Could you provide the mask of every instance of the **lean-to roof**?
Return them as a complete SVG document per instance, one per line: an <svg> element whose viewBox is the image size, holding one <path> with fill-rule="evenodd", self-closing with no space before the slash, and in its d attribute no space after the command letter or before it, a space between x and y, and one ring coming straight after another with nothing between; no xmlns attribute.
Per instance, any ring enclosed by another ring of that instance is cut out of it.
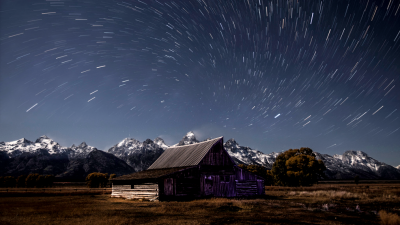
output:
<svg viewBox="0 0 400 225"><path fill-rule="evenodd" d="M174 167L176 168L171 168L155 169L142 171L127 175L125 175L112 179L115 180L130 180L149 179L154 179L159 178L166 175L174 173L179 171L184 170L191 167Z"/></svg>

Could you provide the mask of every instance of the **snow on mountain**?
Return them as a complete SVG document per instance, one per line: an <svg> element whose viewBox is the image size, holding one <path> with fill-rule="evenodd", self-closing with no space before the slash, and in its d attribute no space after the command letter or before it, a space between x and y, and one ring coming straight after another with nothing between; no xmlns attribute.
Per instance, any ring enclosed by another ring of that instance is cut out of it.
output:
<svg viewBox="0 0 400 225"><path fill-rule="evenodd" d="M30 153L34 153L40 151L46 151L50 154L61 154L65 153L70 157L81 156L85 156L93 150L97 150L95 147L89 146L84 142L78 146L73 145L71 148L63 147L45 135L40 137L34 142L30 141L24 138L15 141L7 142L0 142L0 151L6 152L9 157L15 157L20 155L25 152Z"/></svg>
<svg viewBox="0 0 400 225"><path fill-rule="evenodd" d="M73 150L68 152L69 156L73 158L76 157L86 157L90 152L98 150L97 148L87 145L86 142L82 142L79 146L72 145L70 148L71 150Z"/></svg>
<svg viewBox="0 0 400 225"><path fill-rule="evenodd" d="M327 168L326 174L329 179L352 179L357 175L362 179L400 179L400 165L395 168L372 158L362 151L347 151L341 155L334 155L322 154L315 152L316 158L322 160ZM15 166L21 165L32 157L39 157L41 163L43 161L40 157L53 157L48 159L54 161L54 157L62 161L66 156L67 160L83 160L92 152L96 151L97 148L89 146L83 141L79 146L63 147L46 136L41 136L34 143L24 138L15 141L7 142L0 142L0 151L4 156L4 160L15 158L14 162ZM142 142L132 138L125 138L107 151L124 161L136 171L141 171L147 169L169 146L165 144L164 140L159 137L153 140L148 139ZM234 139L229 139L224 144L225 148L234 161L238 164L255 164L264 166L271 169L276 158L280 153L273 152L268 154L244 146L240 146ZM199 143L194 134L190 130L177 145L185 145ZM46 169L54 171L62 170L57 168L56 164Z"/></svg>
<svg viewBox="0 0 400 225"><path fill-rule="evenodd" d="M108 150L108 152L123 160L135 170L133 171L139 171L146 170L164 151L168 147L161 138L157 138L153 141L148 139L143 142L137 140L132 138L126 138Z"/></svg>
<svg viewBox="0 0 400 225"><path fill-rule="evenodd" d="M177 145L178 146L187 145L196 143L200 143L199 142L196 138L193 132L191 131L189 131L182 139Z"/></svg>
<svg viewBox="0 0 400 225"><path fill-rule="evenodd" d="M158 137L153 141L149 139L145 140L143 143L133 138L126 138L124 139L120 142L112 147L108 150L108 153L111 153L118 157L127 156L132 154L139 153L145 151L152 151L160 149L164 150L165 149L169 147L164 143L164 140Z"/></svg>
<svg viewBox="0 0 400 225"><path fill-rule="evenodd" d="M54 154L63 152L64 150L62 146L61 146L56 142L44 135L43 135L34 142L28 140L24 138L19 139L19 140L8 142L4 142L0 143L0 151L5 151L9 157L12 157L17 156L23 153L24 152L34 152L40 149L44 149L48 151L50 154Z"/></svg>
<svg viewBox="0 0 400 225"><path fill-rule="evenodd" d="M166 150L169 146L165 144L164 140L162 138L158 137L154 139L153 142L159 146L164 150Z"/></svg>
<svg viewBox="0 0 400 225"><path fill-rule="evenodd" d="M259 151L251 149L252 148L241 146L233 139L230 139L224 143L224 147L227 151L228 153L237 164L255 164L264 166L270 169L272 168L273 162L274 164L276 158L279 153L275 153L265 154Z"/></svg>

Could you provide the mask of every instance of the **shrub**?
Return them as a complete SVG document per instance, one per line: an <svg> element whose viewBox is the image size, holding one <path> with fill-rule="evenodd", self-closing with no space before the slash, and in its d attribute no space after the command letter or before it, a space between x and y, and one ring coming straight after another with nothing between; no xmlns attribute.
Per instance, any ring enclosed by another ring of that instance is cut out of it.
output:
<svg viewBox="0 0 400 225"><path fill-rule="evenodd" d="M391 213L389 213L383 210L382 210L378 212L381 220L381 224L384 225L400 225L400 218L397 214Z"/></svg>

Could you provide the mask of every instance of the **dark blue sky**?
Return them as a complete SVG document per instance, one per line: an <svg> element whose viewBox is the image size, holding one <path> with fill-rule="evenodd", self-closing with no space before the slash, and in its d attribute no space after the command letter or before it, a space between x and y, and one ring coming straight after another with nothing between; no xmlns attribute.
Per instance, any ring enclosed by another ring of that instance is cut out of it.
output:
<svg viewBox="0 0 400 225"><path fill-rule="evenodd" d="M123 1L101 0L74 1L50 0L2 0L0 24L0 141L11 141L24 137L33 141L44 133L65 147L85 141L90 145L105 150L128 136L141 140L162 136L168 145L177 143L187 131L193 130L200 140L210 137L234 138L241 144L267 153L308 146L319 153L340 154L347 150L360 150L379 160L392 165L400 164L399 76L400 2L392 0L381 1L282 1L240 0L236 1L196 0L168 1L159 0Z"/></svg>

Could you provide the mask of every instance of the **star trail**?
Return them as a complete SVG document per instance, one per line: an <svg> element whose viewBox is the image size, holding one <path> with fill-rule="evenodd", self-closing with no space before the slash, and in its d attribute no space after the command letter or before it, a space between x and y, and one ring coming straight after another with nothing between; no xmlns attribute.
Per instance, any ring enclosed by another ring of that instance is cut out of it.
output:
<svg viewBox="0 0 400 225"><path fill-rule="evenodd" d="M45 134L61 144L70 145L84 141L93 146L106 150L127 136L142 140L161 136L169 144L176 144L185 133L192 129L200 140L210 137L234 138L241 144L267 153L308 146L319 153L340 154L347 150L360 150L379 160L395 165L400 164L399 111L400 2L396 0L377 1L367 0L345 1L241 0L233 1L199 0L165 1L161 0L89 0L83 1L61 0L3 0L1 4L0 41L1 46L0 71L0 141L12 141L23 137L33 139Z"/></svg>

